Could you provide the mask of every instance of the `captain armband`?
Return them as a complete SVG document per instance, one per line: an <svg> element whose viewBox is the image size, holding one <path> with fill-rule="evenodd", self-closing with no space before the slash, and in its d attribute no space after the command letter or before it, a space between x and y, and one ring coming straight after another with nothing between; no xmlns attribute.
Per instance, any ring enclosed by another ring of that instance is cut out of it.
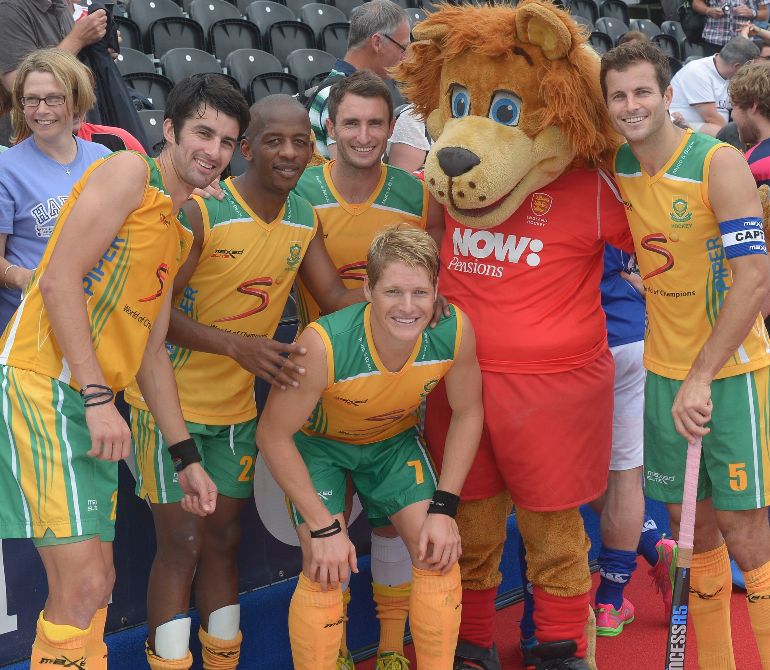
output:
<svg viewBox="0 0 770 670"><path fill-rule="evenodd" d="M767 250L762 219L758 217L747 217L720 222L719 226L725 255L728 260L737 257L755 254L766 254Z"/></svg>

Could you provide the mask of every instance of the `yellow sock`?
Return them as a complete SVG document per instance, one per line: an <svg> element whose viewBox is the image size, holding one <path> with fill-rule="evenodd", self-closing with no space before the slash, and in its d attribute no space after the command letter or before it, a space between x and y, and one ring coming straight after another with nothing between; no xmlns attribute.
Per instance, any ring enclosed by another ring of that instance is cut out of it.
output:
<svg viewBox="0 0 770 670"><path fill-rule="evenodd" d="M395 586L387 586L373 581L373 595L380 627L380 633L378 653L385 651L390 652L396 652L403 655L403 640L406 621L409 611L409 604L411 589L411 582Z"/></svg>
<svg viewBox="0 0 770 670"><path fill-rule="evenodd" d="M694 554L692 558L689 606L697 641L699 667L711 670L735 670L730 621L730 602L732 590L732 579L729 556L725 543L718 548L707 552Z"/></svg>
<svg viewBox="0 0 770 670"><path fill-rule="evenodd" d="M763 670L770 670L770 561L757 569L743 573L747 591L748 610L751 624L758 647Z"/></svg>
<svg viewBox="0 0 770 670"><path fill-rule="evenodd" d="M104 640L104 635L107 613L107 607L98 609L91 622L91 633L87 641L86 650L87 662L88 670L107 670L108 664L107 660L108 656L108 649Z"/></svg>
<svg viewBox="0 0 770 670"><path fill-rule="evenodd" d="M349 650L348 649L346 640L348 615L347 613L349 604L351 599L351 595L349 585L343 592L343 614L342 635L340 647L340 654L343 656L347 656Z"/></svg>
<svg viewBox="0 0 770 670"><path fill-rule="evenodd" d="M86 645L92 628L82 629L67 625L53 624L45 620L43 611L37 620L36 635L32 648L30 663L30 670L48 670L52 667L86 667Z"/></svg>
<svg viewBox="0 0 770 670"><path fill-rule="evenodd" d="M186 658L180 659L166 659L156 655L152 649L146 644L145 646L146 658L151 670L188 670L192 667L193 659L191 652L188 650Z"/></svg>
<svg viewBox="0 0 770 670"><path fill-rule="evenodd" d="M445 670L452 667L459 630L461 610L462 591L459 565L455 564L448 574L442 575L438 572L413 568L409 615L411 631L414 639L417 667L421 670Z"/></svg>
<svg viewBox="0 0 770 670"><path fill-rule="evenodd" d="M311 581L301 572L298 583L292 598L289 610L289 633L295 670L329 670L335 667L340 648L344 620L343 613L343 595L340 587L322 592L319 584Z"/></svg>
<svg viewBox="0 0 770 670"><path fill-rule="evenodd" d="M236 637L230 640L225 640L218 638L212 636L200 626L198 634L202 649L202 658L204 670L234 670L237 668L240 656L240 649L243 636L240 630Z"/></svg>

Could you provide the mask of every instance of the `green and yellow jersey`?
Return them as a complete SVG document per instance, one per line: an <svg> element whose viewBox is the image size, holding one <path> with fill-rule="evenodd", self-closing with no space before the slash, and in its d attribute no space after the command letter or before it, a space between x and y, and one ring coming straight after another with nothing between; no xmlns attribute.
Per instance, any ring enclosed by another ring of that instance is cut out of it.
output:
<svg viewBox="0 0 770 670"><path fill-rule="evenodd" d="M391 372L383 364L375 348L371 328L370 304L360 303L323 317L309 325L322 339L326 350L327 378L328 384L311 415L301 430L305 435L324 437L352 444L364 445L389 438L417 425L419 408L423 400L452 366L459 350L462 333L462 316L454 306L450 306L451 315L442 318L436 327L426 329L418 339L408 360L399 372Z"/></svg>

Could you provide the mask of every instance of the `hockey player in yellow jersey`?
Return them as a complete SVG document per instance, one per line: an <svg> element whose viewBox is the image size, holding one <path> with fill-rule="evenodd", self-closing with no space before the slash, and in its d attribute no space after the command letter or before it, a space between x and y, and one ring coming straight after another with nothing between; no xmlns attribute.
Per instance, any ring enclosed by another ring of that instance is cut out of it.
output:
<svg viewBox="0 0 770 670"><path fill-rule="evenodd" d="M184 217L195 234L191 253L176 278L168 340L183 416L203 458L203 465L218 488L217 510L205 520L187 513L180 504L183 493L176 481L158 430L135 385L128 388L126 398L131 407L133 439L138 472L137 494L151 503L158 541L148 589L148 662L154 670L189 668L190 593L194 578L195 602L202 622L199 631L205 670L228 670L238 666L242 636L239 627L237 559L241 511L253 495L256 417L254 390L255 375L280 388L302 384L302 346L272 340L295 278L300 276L326 310L331 311L365 300L361 289L346 290L327 254L311 204L292 191L311 156L310 124L305 108L291 96L275 95L261 100L250 109L251 120L241 145L246 164L245 174L222 181L223 200L195 198L184 207ZM300 357L294 363L284 356L292 353Z"/></svg>
<svg viewBox="0 0 770 670"><path fill-rule="evenodd" d="M328 102L329 107L328 132L336 141L336 160L306 170L295 189L314 206L324 230L326 247L345 285L351 288L361 286L366 275L366 255L373 237L386 226L396 223L408 223L436 235L443 231L443 209L430 196L423 182L407 172L381 163L394 124L391 94L381 78L369 71L361 70L341 79L331 87ZM380 623L379 655L387 654L388 668L404 668L407 661L402 657L404 630L408 606L411 563L405 546L391 526L376 527L372 535L372 565L373 591ZM301 322L305 325L319 317L322 311L300 278L298 285L298 305ZM340 670L353 670L353 661L344 643L340 655ZM345 589L346 607L351 594ZM378 660L376 670L386 667Z"/></svg>
<svg viewBox="0 0 770 670"><path fill-rule="evenodd" d="M112 400L135 375L149 407L157 418L177 467L185 510L204 516L215 512L216 487L198 462L200 458L182 419L173 373L164 343L171 305L171 282L189 252L192 235L177 219L177 212L194 188L205 188L227 164L248 118L248 108L240 93L220 75L198 75L180 82L167 99L163 128L166 145L157 160L123 151L95 163L75 186L62 211L41 262L20 305L0 339L0 375L4 398L0 436L0 528L3 537L33 537L46 570L49 592L44 611L39 615L30 668L68 666L102 670L108 667L103 636L106 608L115 578L112 555L117 494L117 462L130 454L130 431Z"/></svg>
<svg viewBox="0 0 770 670"><path fill-rule="evenodd" d="M614 168L632 232L646 296L648 317L644 357L647 374L645 384L644 452L646 494L667 504L676 536L679 527L687 442L703 439L690 587L690 609L697 639L699 668L735 669L730 628L731 567L728 550L745 576L749 615L764 670L770 670L770 529L766 513L770 494L770 343L759 311L770 290L770 278L760 202L749 167L739 151L708 136L673 126L668 113L672 92L667 58L653 45L634 42L615 48L602 57L601 80L612 124L628 141L617 150Z"/></svg>
<svg viewBox="0 0 770 670"><path fill-rule="evenodd" d="M289 627L294 666L298 670L334 670L342 635L343 599L341 585L356 568L355 550L346 534L344 514L348 472L372 524L393 523L408 548L413 564L409 613L419 669L424 670L451 670L460 620L459 534L453 518L462 484L474 458L482 427L481 385L472 326L454 305L434 328L428 328L437 291L438 248L426 232L404 225L387 229L376 236L367 257L368 277L364 283L368 304L352 306L319 319L307 327L297 342L308 350L302 361L307 373L300 387L270 394L257 431L257 444L273 475L290 499L303 554L303 570L289 610ZM442 472L438 480L417 428L420 402L444 378L453 413Z"/></svg>

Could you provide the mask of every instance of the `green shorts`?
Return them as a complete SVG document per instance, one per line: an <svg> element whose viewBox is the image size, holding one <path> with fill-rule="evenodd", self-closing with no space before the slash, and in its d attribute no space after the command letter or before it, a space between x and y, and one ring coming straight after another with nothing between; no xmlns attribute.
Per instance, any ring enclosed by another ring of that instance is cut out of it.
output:
<svg viewBox="0 0 770 670"><path fill-rule="evenodd" d="M87 455L91 448L91 438L86 423L83 401L78 392L65 383L31 371L0 365L0 385L2 392L2 406L0 432L0 538L34 538L42 544L61 544L97 536L106 543L114 541L117 501L118 463L98 459Z"/></svg>
<svg viewBox="0 0 770 670"><path fill-rule="evenodd" d="M256 418L241 423L229 425L209 425L190 422L185 422L202 458L202 465L216 485L220 495L241 499L253 496L253 484L256 453ZM132 443L136 464L136 495L153 503L179 503L184 495L178 483L178 474L175 470L166 444L149 411L131 407L131 421Z"/></svg>
<svg viewBox="0 0 770 670"><path fill-rule="evenodd" d="M698 500L712 498L714 508L722 510L744 510L766 507L770 498L770 457L767 452L770 441L770 368L763 368L756 371L713 381L711 387L713 407L712 418L708 426L711 430L704 438L698 486ZM644 460L646 495L659 501L678 504L682 502L687 443L675 430L671 409L676 395L682 383L648 372L645 387Z"/></svg>
<svg viewBox="0 0 770 670"><path fill-rule="evenodd" d="M409 505L431 498L437 486L437 477L424 443L416 429L410 429L388 439L365 445L355 445L316 436L311 437L299 432L294 435L295 443L307 467L317 493L331 514L341 514L345 511L347 478L349 473L372 527L390 525L389 517ZM303 518L291 503L290 512L295 525L303 524Z"/></svg>

